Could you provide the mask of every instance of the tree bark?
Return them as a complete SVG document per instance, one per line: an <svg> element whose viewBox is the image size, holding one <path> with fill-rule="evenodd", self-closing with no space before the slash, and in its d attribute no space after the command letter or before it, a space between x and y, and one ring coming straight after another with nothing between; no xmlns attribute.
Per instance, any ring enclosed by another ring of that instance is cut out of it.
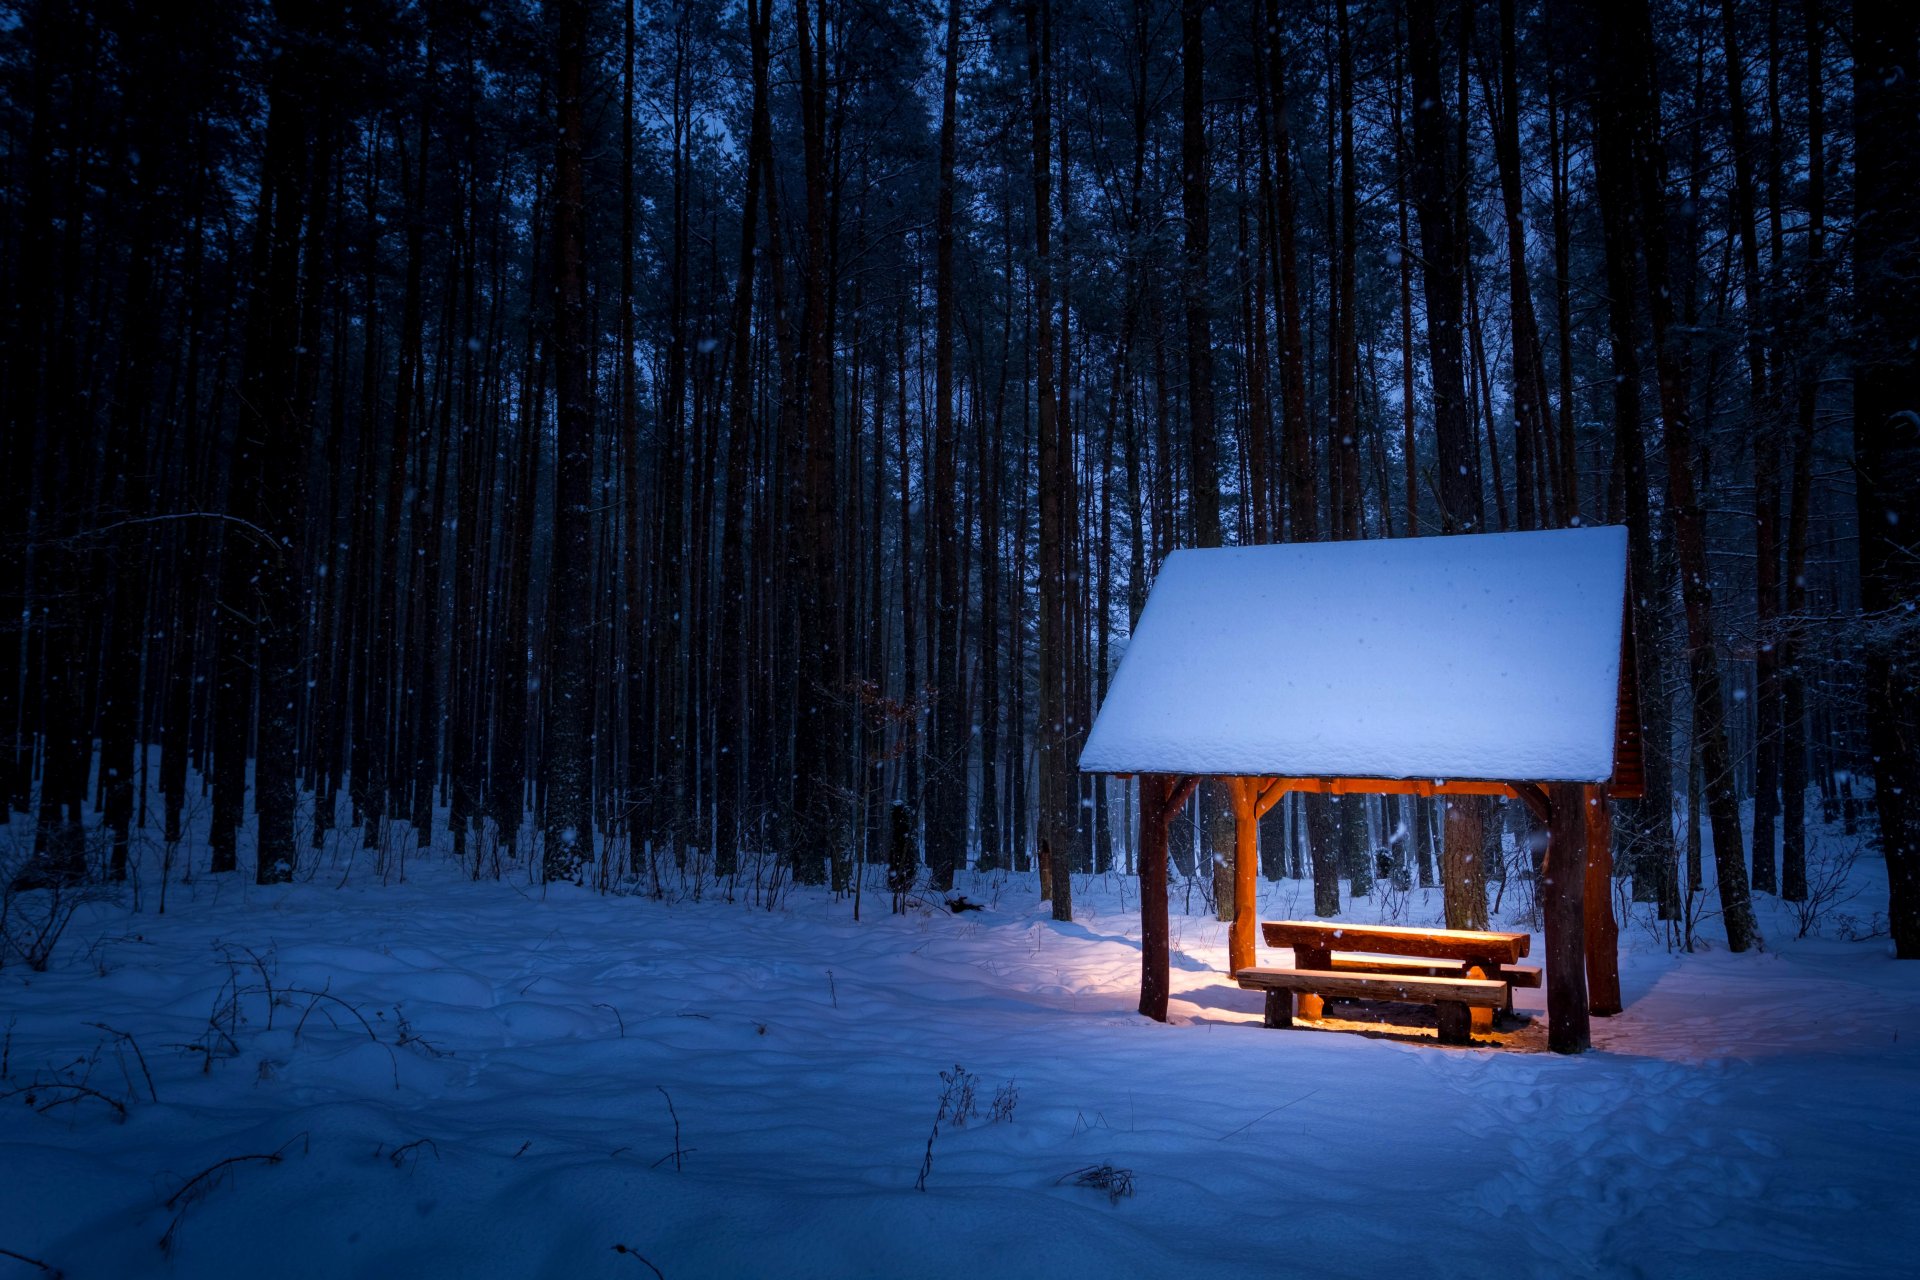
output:
<svg viewBox="0 0 1920 1280"><path fill-rule="evenodd" d="M1706 559L1702 512L1696 489L1688 381L1675 325L1663 189L1664 162L1659 143L1653 36L1646 0L1635 0L1623 14L1616 9L1598 19L1603 32L1601 129L1624 129L1633 166L1633 213L1646 276L1663 422L1670 511L1687 629L1695 732L1698 736L1723 919L1730 949L1741 952L1761 942L1753 912L1730 753Z"/></svg>
<svg viewBox="0 0 1920 1280"><path fill-rule="evenodd" d="M1913 343L1911 281L1920 277L1920 161L1906 127L1920 107L1920 8L1867 4L1855 7L1854 60L1856 215L1853 243L1854 307L1854 423L1862 601L1868 628L1865 699L1880 835L1889 881L1889 926L1899 958L1920 959L1920 767L1920 641L1911 607L1920 594L1920 416L1914 412L1914 389L1920 385L1920 352Z"/></svg>
<svg viewBox="0 0 1920 1280"><path fill-rule="evenodd" d="M934 633L934 748L930 762L926 851L933 889L949 891L965 858L968 735L960 692L959 652L961 600L956 519L956 444L953 418L954 378L954 201L960 25L959 0L948 0L935 210L934 353L935 375L930 533L934 539L935 594Z"/></svg>
<svg viewBox="0 0 1920 1280"><path fill-rule="evenodd" d="M585 110L583 77L586 59L588 10L585 0L557 0L556 88L558 132L553 224L555 263L554 357L557 416L554 535L550 581L552 611L544 783L544 875L550 881L578 879L593 851L591 744L593 725L592 675L587 640L593 621L593 577L592 482L595 433L588 379L592 337L586 314L586 279L583 258Z"/></svg>
<svg viewBox="0 0 1920 1280"><path fill-rule="evenodd" d="M1072 457L1063 450L1055 391L1051 243L1051 8L1049 0L1029 0L1025 18L1034 202L1035 385L1038 437L1039 575L1039 815L1037 843L1056 921L1072 919L1071 852L1076 821L1073 759L1069 759L1073 711L1067 703L1067 661L1072 642L1067 630L1068 556L1065 509Z"/></svg>

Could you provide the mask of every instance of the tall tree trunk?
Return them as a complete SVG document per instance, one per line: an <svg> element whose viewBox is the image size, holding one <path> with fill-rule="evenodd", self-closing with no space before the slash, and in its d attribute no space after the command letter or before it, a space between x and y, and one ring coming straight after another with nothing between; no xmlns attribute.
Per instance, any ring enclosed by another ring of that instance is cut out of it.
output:
<svg viewBox="0 0 1920 1280"><path fill-rule="evenodd" d="M742 212L738 275L733 303L726 482L727 497L722 538L720 601L720 657L715 711L716 791L716 874L727 877L736 873L746 792L748 744L747 725L751 695L746 619L748 589L747 524L752 507L746 495L755 442L752 396L752 331L759 209L764 173L772 158L768 89L770 54L771 0L748 0L747 15L752 64L752 103Z"/></svg>
<svg viewBox="0 0 1920 1280"><path fill-rule="evenodd" d="M1521 530L1554 523L1553 504L1536 500L1545 496L1536 477L1544 470L1550 477L1549 491L1559 478L1539 465L1550 436L1544 363L1527 272L1526 233L1522 203L1517 84L1516 0L1499 0L1499 93L1487 95L1494 126L1495 148L1507 235L1515 420L1516 513Z"/></svg>
<svg viewBox="0 0 1920 1280"><path fill-rule="evenodd" d="M1463 318L1464 298L1459 236L1452 192L1452 145L1441 80L1441 43L1433 0L1409 0L1409 60L1412 83L1414 144L1413 189L1421 236L1423 284L1428 317L1429 359L1432 379L1442 533L1475 533L1481 529L1482 498L1473 480L1476 446L1464 392Z"/></svg>
<svg viewBox="0 0 1920 1280"><path fill-rule="evenodd" d="M1339 82L1340 232L1338 247L1337 323L1333 336L1334 378L1334 416L1330 454L1338 475L1337 508L1329 513L1335 539L1360 538L1361 477L1357 395L1358 355L1356 320L1357 305L1355 269L1358 205L1353 142L1353 56L1347 0L1336 5Z"/></svg>
<svg viewBox="0 0 1920 1280"><path fill-rule="evenodd" d="M1288 78L1280 22L1279 0L1262 0L1264 21L1274 205L1271 273L1279 306L1280 366L1289 540L1309 543L1319 537L1311 418L1307 414L1305 358L1296 229L1296 202L1287 99Z"/></svg>
<svg viewBox="0 0 1920 1280"><path fill-rule="evenodd" d="M1420 534L1418 454L1416 434L1416 380L1413 313L1413 253L1410 232L1407 180L1409 165L1404 125L1405 39L1396 38L1390 104L1395 162L1395 192L1401 336L1402 447L1404 472L1405 534L1411 538ZM1416 799L1415 808L1424 813L1424 809Z"/></svg>
<svg viewBox="0 0 1920 1280"><path fill-rule="evenodd" d="M1866 4L1855 7L1854 70L1856 217L1853 245L1854 307L1854 421L1862 599L1869 627L1865 697L1880 835L1889 881L1889 924L1899 958L1920 959L1920 790L1920 652L1910 606L1920 595L1920 416L1914 412L1914 390L1920 386L1920 351L1913 342L1911 281L1920 277L1920 163L1909 131L1920 105L1920 10L1910 6Z"/></svg>
<svg viewBox="0 0 1920 1280"><path fill-rule="evenodd" d="M1074 762L1070 757L1072 712L1066 697L1067 660L1072 641L1067 629L1068 556L1066 514L1072 458L1063 450L1054 379L1054 357L1051 240L1051 0L1029 0L1025 18L1034 202L1035 390L1037 408L1039 539L1039 794L1037 846L1055 920L1072 919L1071 851L1076 824Z"/></svg>
<svg viewBox="0 0 1920 1280"><path fill-rule="evenodd" d="M1631 164L1631 212L1646 275L1662 413L1668 487L1667 504L1672 519L1687 630L1695 733L1699 742L1724 924L1731 950L1743 951L1761 941L1753 914L1726 725L1700 503L1696 491L1688 385L1675 318L1663 191L1664 160L1660 148L1651 19L1644 0L1636 0L1623 15L1616 10L1591 14L1601 67L1595 134L1618 133L1607 145L1624 153Z"/></svg>
<svg viewBox="0 0 1920 1280"><path fill-rule="evenodd" d="M1569 161L1570 146L1565 139L1561 73L1556 66L1548 75L1547 108L1553 244L1558 390L1558 426L1561 473L1558 487L1561 524L1576 525L1581 518L1577 439L1574 424L1574 388L1571 289L1571 235Z"/></svg>
<svg viewBox="0 0 1920 1280"><path fill-rule="evenodd" d="M935 593L934 634L934 747L929 765L926 851L933 889L948 891L965 856L968 736L960 690L959 640L962 594L957 557L959 534L955 507L956 445L953 417L954 379L954 202L960 26L960 0L948 0L935 213L934 347L935 381L929 530L934 540Z"/></svg>
<svg viewBox="0 0 1920 1280"><path fill-rule="evenodd" d="M792 586L799 594L799 661L794 752L796 767L792 857L796 876L808 883L824 883L829 862L846 834L841 797L845 787L848 737L840 630L836 619L835 458L831 277L828 196L831 179L827 132L828 58L826 0L817 11L805 0L795 0L805 201L802 285L805 345L804 455L797 473L788 476L796 567Z"/></svg>
<svg viewBox="0 0 1920 1280"><path fill-rule="evenodd" d="M557 0L556 92L558 130L553 222L555 265L554 354L557 419L553 554L550 572L551 613L544 771L544 875L550 881L578 879L593 850L592 767L593 699L588 636L593 626L593 566L592 487L595 432L588 379L592 338L586 311L586 278L583 257L585 112L584 108L588 10L585 0Z"/></svg>
<svg viewBox="0 0 1920 1280"><path fill-rule="evenodd" d="M1432 381L1441 530L1444 534L1479 532L1484 525L1482 492L1475 478L1477 448L1464 389L1463 311L1464 294L1462 233L1453 187L1456 162L1441 81L1441 41L1433 0L1410 0L1408 30L1414 133L1413 195L1421 231L1422 273L1428 320L1429 361ZM1455 799L1446 805L1441 876L1448 920L1485 920L1485 871L1479 854L1484 808L1476 799Z"/></svg>
<svg viewBox="0 0 1920 1280"><path fill-rule="evenodd" d="M1807 230L1805 254L1805 285L1799 331L1807 347L1799 366L1790 491L1786 564L1786 626L1780 653L1782 697L1782 897L1804 902L1808 893L1806 813L1808 726L1802 634L1807 603L1808 546L1818 389L1825 354L1811 340L1825 323L1828 267L1825 257L1825 196L1824 5L1822 0L1802 0L1805 36L1808 149Z"/></svg>
<svg viewBox="0 0 1920 1280"><path fill-rule="evenodd" d="M309 164L326 168L325 143L311 133L324 110L326 88L317 64L326 32L288 18L269 78L267 125L256 242L261 274L248 310L242 403L234 465L236 508L253 528L228 534L224 556L232 558L234 572L223 572L222 611L255 619L225 632L235 651L224 660L230 667L258 663L258 714L255 758L257 878L261 884L290 880L297 855L294 833L304 610L305 489L310 428L298 387L296 352L303 350L299 277Z"/></svg>
<svg viewBox="0 0 1920 1280"><path fill-rule="evenodd" d="M1184 249L1182 283L1188 387L1189 442L1191 466L1189 501L1196 547L1219 547L1222 543L1218 443L1214 409L1214 373L1208 279L1210 175L1205 113L1204 0L1182 0L1182 207L1184 219ZM1206 785L1200 804L1211 858L1216 911L1220 920L1232 919L1234 894L1234 848L1230 793L1224 782Z"/></svg>
<svg viewBox="0 0 1920 1280"><path fill-rule="evenodd" d="M1740 249L1748 374L1747 437L1752 443L1754 480L1756 617L1755 660L1757 704L1755 709L1752 878L1755 891L1776 892L1778 887L1774 850L1779 801L1780 702L1776 632L1780 607L1778 433L1768 382L1766 340L1768 302L1761 290L1753 152L1746 101L1745 68L1738 33L1740 22L1736 0L1721 0L1723 48L1735 177L1730 212Z"/></svg>

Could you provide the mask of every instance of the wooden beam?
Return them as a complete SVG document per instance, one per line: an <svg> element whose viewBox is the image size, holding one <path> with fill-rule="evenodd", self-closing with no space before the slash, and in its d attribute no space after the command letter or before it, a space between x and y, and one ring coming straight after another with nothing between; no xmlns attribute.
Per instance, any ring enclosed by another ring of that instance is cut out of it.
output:
<svg viewBox="0 0 1920 1280"><path fill-rule="evenodd" d="M1482 780L1462 780L1404 779L1348 776L1322 777L1291 776L1271 778L1263 788L1262 795L1292 791L1331 795L1407 794L1425 797L1440 795L1482 795L1514 797L1513 785L1503 782Z"/></svg>
<svg viewBox="0 0 1920 1280"><path fill-rule="evenodd" d="M1503 1005L1506 995L1504 985L1496 980L1457 978L1432 978L1401 974L1319 970L1278 967L1253 967L1235 972L1236 984L1244 989L1281 989L1335 997L1420 1003L1430 1003L1446 1000L1491 1008Z"/></svg>
<svg viewBox="0 0 1920 1280"><path fill-rule="evenodd" d="M1550 837L1540 891L1545 921L1549 1049L1559 1053L1580 1053L1591 1047L1584 920L1587 849L1585 787L1578 783L1554 783L1548 789Z"/></svg>
<svg viewBox="0 0 1920 1280"><path fill-rule="evenodd" d="M1312 921L1268 921L1260 925L1266 944L1271 947L1293 947L1329 953L1335 949L1502 965L1516 962L1530 953L1530 933L1441 929Z"/></svg>
<svg viewBox="0 0 1920 1280"><path fill-rule="evenodd" d="M1609 788L1603 784L1585 786L1587 853L1585 871L1585 902L1584 921L1589 1010L1593 1015L1606 1017L1619 1013L1623 1008L1618 969L1618 926L1612 910L1612 822Z"/></svg>
<svg viewBox="0 0 1920 1280"><path fill-rule="evenodd" d="M1235 822L1234 882L1235 890L1234 913L1229 932L1229 950L1230 972L1250 967L1256 962L1257 886L1257 851L1256 778L1236 777L1229 780L1229 790Z"/></svg>
<svg viewBox="0 0 1920 1280"><path fill-rule="evenodd" d="M1550 806L1544 791L1538 783L1516 783L1511 786L1512 794L1523 802L1536 820L1544 824L1550 821Z"/></svg>
<svg viewBox="0 0 1920 1280"><path fill-rule="evenodd" d="M1138 873L1141 898L1142 962L1139 1012L1155 1021L1166 1022L1170 983L1170 956L1167 882L1169 801L1173 790L1173 778L1158 774L1141 774L1139 781L1140 803L1140 848L1138 858Z"/></svg>
<svg viewBox="0 0 1920 1280"><path fill-rule="evenodd" d="M1289 791L1283 780L1276 778L1260 778L1249 780L1255 784L1256 793L1255 812L1256 820L1265 816Z"/></svg>

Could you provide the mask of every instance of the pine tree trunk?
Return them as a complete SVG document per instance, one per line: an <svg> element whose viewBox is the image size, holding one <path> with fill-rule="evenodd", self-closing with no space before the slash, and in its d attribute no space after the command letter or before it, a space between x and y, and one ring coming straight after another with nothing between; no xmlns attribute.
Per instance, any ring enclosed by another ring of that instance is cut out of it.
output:
<svg viewBox="0 0 1920 1280"><path fill-rule="evenodd" d="M1889 881L1889 924L1898 957L1920 960L1920 804L1920 652L1910 608L1920 593L1920 422L1913 410L1913 389L1920 384L1920 354L1913 343L1911 281L1920 277L1920 162L1906 127L1920 107L1920 10L1907 6L1866 4L1855 8L1854 63L1856 218L1853 245L1855 443L1862 599L1870 630L1866 659L1867 736L1875 778L1874 798Z"/></svg>
<svg viewBox="0 0 1920 1280"><path fill-rule="evenodd" d="M586 316L586 278L583 258L585 110L583 81L587 44L586 0L559 0L557 8L556 88L558 133L553 216L555 267L554 355L557 419L553 554L550 572L551 613L544 770L544 874L547 881L578 880L593 851L592 766L593 699L589 649L585 639L593 627L593 575L592 482L595 433L588 379L592 338Z"/></svg>
<svg viewBox="0 0 1920 1280"><path fill-rule="evenodd" d="M1780 606L1778 437L1773 404L1769 396L1765 331L1768 299L1762 294L1757 234L1753 147L1749 127L1736 0L1722 0L1722 27L1735 179L1730 206L1734 235L1740 244L1748 374L1747 429L1753 452L1755 532L1756 637L1755 660L1757 704L1755 708L1752 880L1754 890L1772 893L1778 889L1774 851L1779 799L1780 697L1775 633Z"/></svg>
<svg viewBox="0 0 1920 1280"><path fill-rule="evenodd" d="M929 765L926 851L933 889L948 891L965 856L968 735L960 689L961 586L957 559L959 532L956 526L956 444L953 418L954 378L954 205L960 22L959 0L948 0L935 210L934 351L935 377L929 531L934 541L935 581L933 703L934 747Z"/></svg>
<svg viewBox="0 0 1920 1280"><path fill-rule="evenodd" d="M1782 897L1803 902L1807 895L1807 852L1808 722L1802 634L1807 603L1808 548L1817 402L1823 353L1809 350L1800 361L1794 431L1786 561L1786 627L1779 656L1782 693ZM1825 319L1828 264L1825 259L1825 198L1824 7L1821 0L1802 0L1805 32L1808 159L1806 281L1799 332L1807 336Z"/></svg>
<svg viewBox="0 0 1920 1280"><path fill-rule="evenodd" d="M1037 0L1025 10L1027 74L1030 100L1035 242L1034 291L1034 341L1038 447L1039 567L1039 819L1036 844L1054 919L1072 920L1071 852L1076 821L1074 811L1074 762L1069 758L1071 710L1068 705L1066 684L1071 638L1067 631L1068 549L1066 544L1071 458L1064 455L1055 389L1051 244L1051 12L1048 0Z"/></svg>
<svg viewBox="0 0 1920 1280"><path fill-rule="evenodd" d="M1632 211L1646 276L1664 431L1669 511L1672 519L1687 631L1695 733L1699 742L1706 805L1712 829L1719 894L1730 950L1742 951L1761 942L1751 903L1714 631L1701 508L1696 492L1691 417L1686 376L1675 323L1663 188L1664 162L1659 150L1657 92L1653 75L1655 51L1646 0L1639 0L1626 11L1594 15L1595 30L1601 32L1601 100L1597 132L1620 131L1632 163Z"/></svg>

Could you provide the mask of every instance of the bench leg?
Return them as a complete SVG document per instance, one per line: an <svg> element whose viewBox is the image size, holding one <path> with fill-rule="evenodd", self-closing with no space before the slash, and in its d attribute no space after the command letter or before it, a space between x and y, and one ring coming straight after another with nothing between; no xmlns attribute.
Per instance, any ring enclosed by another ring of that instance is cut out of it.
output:
<svg viewBox="0 0 1920 1280"><path fill-rule="evenodd" d="M1326 970L1331 968L1331 949L1295 946L1294 951L1296 968L1308 970ZM1298 999L1298 1017L1311 1021L1318 1021L1324 1015L1324 999L1316 994L1301 992Z"/></svg>
<svg viewBox="0 0 1920 1280"><path fill-rule="evenodd" d="M1265 1008L1264 1025L1269 1028L1290 1029L1293 1024L1292 995L1289 991L1269 989L1265 994Z"/></svg>
<svg viewBox="0 0 1920 1280"><path fill-rule="evenodd" d="M1471 1044L1471 1011L1468 1005L1453 1001L1437 1002L1438 1038L1441 1043L1457 1045Z"/></svg>
<svg viewBox="0 0 1920 1280"><path fill-rule="evenodd" d="M1489 1033L1493 1030L1494 1010L1490 1007L1476 1007L1470 1009L1471 1028L1474 1032ZM1465 974L1466 978L1484 980L1488 975L1488 970L1498 973L1497 966L1474 964L1468 967ZM1511 993L1509 988L1508 999L1510 1004Z"/></svg>

